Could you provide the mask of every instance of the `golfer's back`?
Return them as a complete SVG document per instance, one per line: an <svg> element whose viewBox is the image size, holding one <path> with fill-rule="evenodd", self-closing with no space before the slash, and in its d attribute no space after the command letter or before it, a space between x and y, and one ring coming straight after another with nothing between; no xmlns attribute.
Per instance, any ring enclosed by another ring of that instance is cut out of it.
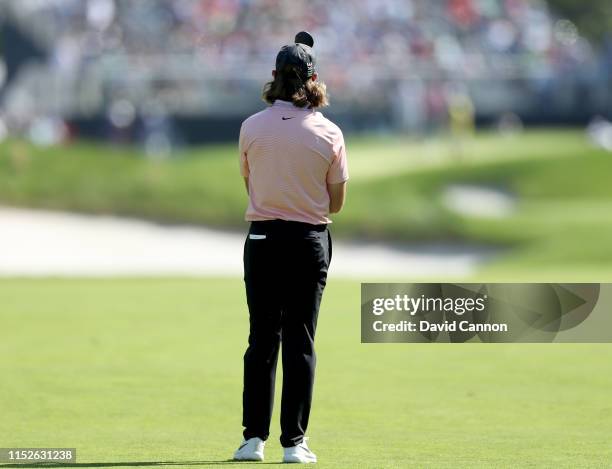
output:
<svg viewBox="0 0 612 469"><path fill-rule="evenodd" d="M271 106L247 119L242 125L240 135L240 168L248 184L249 202L245 218L250 224L243 251L245 292L249 313L248 346L244 356L243 419L243 441L234 454L234 461L263 461L265 442L269 436L274 399L276 367L282 340L283 387L282 392L280 441L283 448L283 463L315 463L318 457L307 447L305 439L311 408L316 358L314 343L318 314L332 256L332 241L328 226L330 213L338 213L343 206L348 175L343 137L339 128L314 110L329 104L325 84L317 79L313 36L302 30L295 37L295 43L283 46L277 55L271 81L264 85L262 99Z"/></svg>
<svg viewBox="0 0 612 469"><path fill-rule="evenodd" d="M248 118L242 125L240 137L241 174L249 179L249 203L245 218L249 222L276 219L298 221L313 224L329 224L329 197L327 184L344 183L348 178L344 140L340 129L320 113L310 109L296 107L292 103L276 100L272 106Z"/></svg>

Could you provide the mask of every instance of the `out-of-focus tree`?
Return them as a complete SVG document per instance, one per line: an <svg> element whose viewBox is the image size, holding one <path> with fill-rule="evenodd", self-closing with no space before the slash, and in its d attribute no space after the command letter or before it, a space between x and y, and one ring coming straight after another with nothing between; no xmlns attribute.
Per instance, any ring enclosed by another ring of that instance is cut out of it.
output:
<svg viewBox="0 0 612 469"><path fill-rule="evenodd" d="M607 36L612 35L612 0L548 0L549 4L555 13L574 22L582 35L600 44Z"/></svg>

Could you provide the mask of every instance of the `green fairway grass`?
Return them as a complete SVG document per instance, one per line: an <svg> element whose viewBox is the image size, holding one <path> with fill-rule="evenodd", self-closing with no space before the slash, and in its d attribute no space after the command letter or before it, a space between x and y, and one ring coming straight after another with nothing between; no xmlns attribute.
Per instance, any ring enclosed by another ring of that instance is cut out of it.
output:
<svg viewBox="0 0 612 469"><path fill-rule="evenodd" d="M541 272L557 272L563 280L570 274L589 281L589 271L612 277L612 186L612 155L593 147L581 130L562 129L529 131L515 136L504 136L491 132L482 132L462 143L460 153L449 139L440 136L421 140L397 136L347 136L351 174L346 210L335 217L334 233L337 237L393 241L417 245L421 243L466 244L498 248L499 255L484 270L497 276L509 271L521 277L537 275ZM246 204L246 194L239 174L236 145L213 145L181 150L168 161L148 161L138 149L80 142L65 146L41 148L15 140L0 144L0 204L133 216L171 223L193 223L215 227L244 230L243 214ZM516 198L516 211L505 217L486 219L452 213L443 202L444 190L452 184L475 185L502 189Z"/></svg>
<svg viewBox="0 0 612 469"><path fill-rule="evenodd" d="M0 280L0 447L77 447L79 467L141 466L216 467L228 459L241 439L241 377L248 322L241 280L188 279L26 280ZM317 381L309 436L312 449L318 454L321 468L500 467L602 468L612 466L611 346L603 345L453 344L360 344L359 283L330 280L319 319ZM276 411L265 462L280 462L278 415Z"/></svg>

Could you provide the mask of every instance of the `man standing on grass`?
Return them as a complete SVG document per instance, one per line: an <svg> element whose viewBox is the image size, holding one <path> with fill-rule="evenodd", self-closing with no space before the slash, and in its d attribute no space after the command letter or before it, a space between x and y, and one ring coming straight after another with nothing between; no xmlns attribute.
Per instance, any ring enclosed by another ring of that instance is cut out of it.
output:
<svg viewBox="0 0 612 469"><path fill-rule="evenodd" d="M281 409L281 443L284 449L283 462L304 463L316 462L316 457L307 446L305 438L310 412L314 380L315 360L314 340L318 314L332 253L331 238L327 226L331 221L328 214L339 212L344 203L348 173L342 130L315 110L328 104L325 84L317 80L312 36L304 31L296 35L294 44L284 46L277 55L273 79L264 86L263 97L271 106L243 121L240 134L240 165L249 196L249 202L245 219L251 223L244 250L244 276L250 320L249 345L244 357L243 423L244 440L233 456L235 460L262 461L272 413L277 358L282 340L283 383Z"/></svg>

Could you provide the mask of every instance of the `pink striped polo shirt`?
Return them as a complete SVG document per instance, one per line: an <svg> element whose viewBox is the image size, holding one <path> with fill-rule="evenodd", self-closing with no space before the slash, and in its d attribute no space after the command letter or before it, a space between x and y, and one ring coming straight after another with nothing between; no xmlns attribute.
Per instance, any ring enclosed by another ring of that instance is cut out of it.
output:
<svg viewBox="0 0 612 469"><path fill-rule="evenodd" d="M329 217L329 196L326 183L339 183L349 179L344 140L341 129L314 109L298 108L289 102L277 100L273 105L246 119L242 124L239 141L241 174L249 179L249 202L245 217L246 221L257 221L277 219L297 221L313 224L331 224Z"/></svg>

